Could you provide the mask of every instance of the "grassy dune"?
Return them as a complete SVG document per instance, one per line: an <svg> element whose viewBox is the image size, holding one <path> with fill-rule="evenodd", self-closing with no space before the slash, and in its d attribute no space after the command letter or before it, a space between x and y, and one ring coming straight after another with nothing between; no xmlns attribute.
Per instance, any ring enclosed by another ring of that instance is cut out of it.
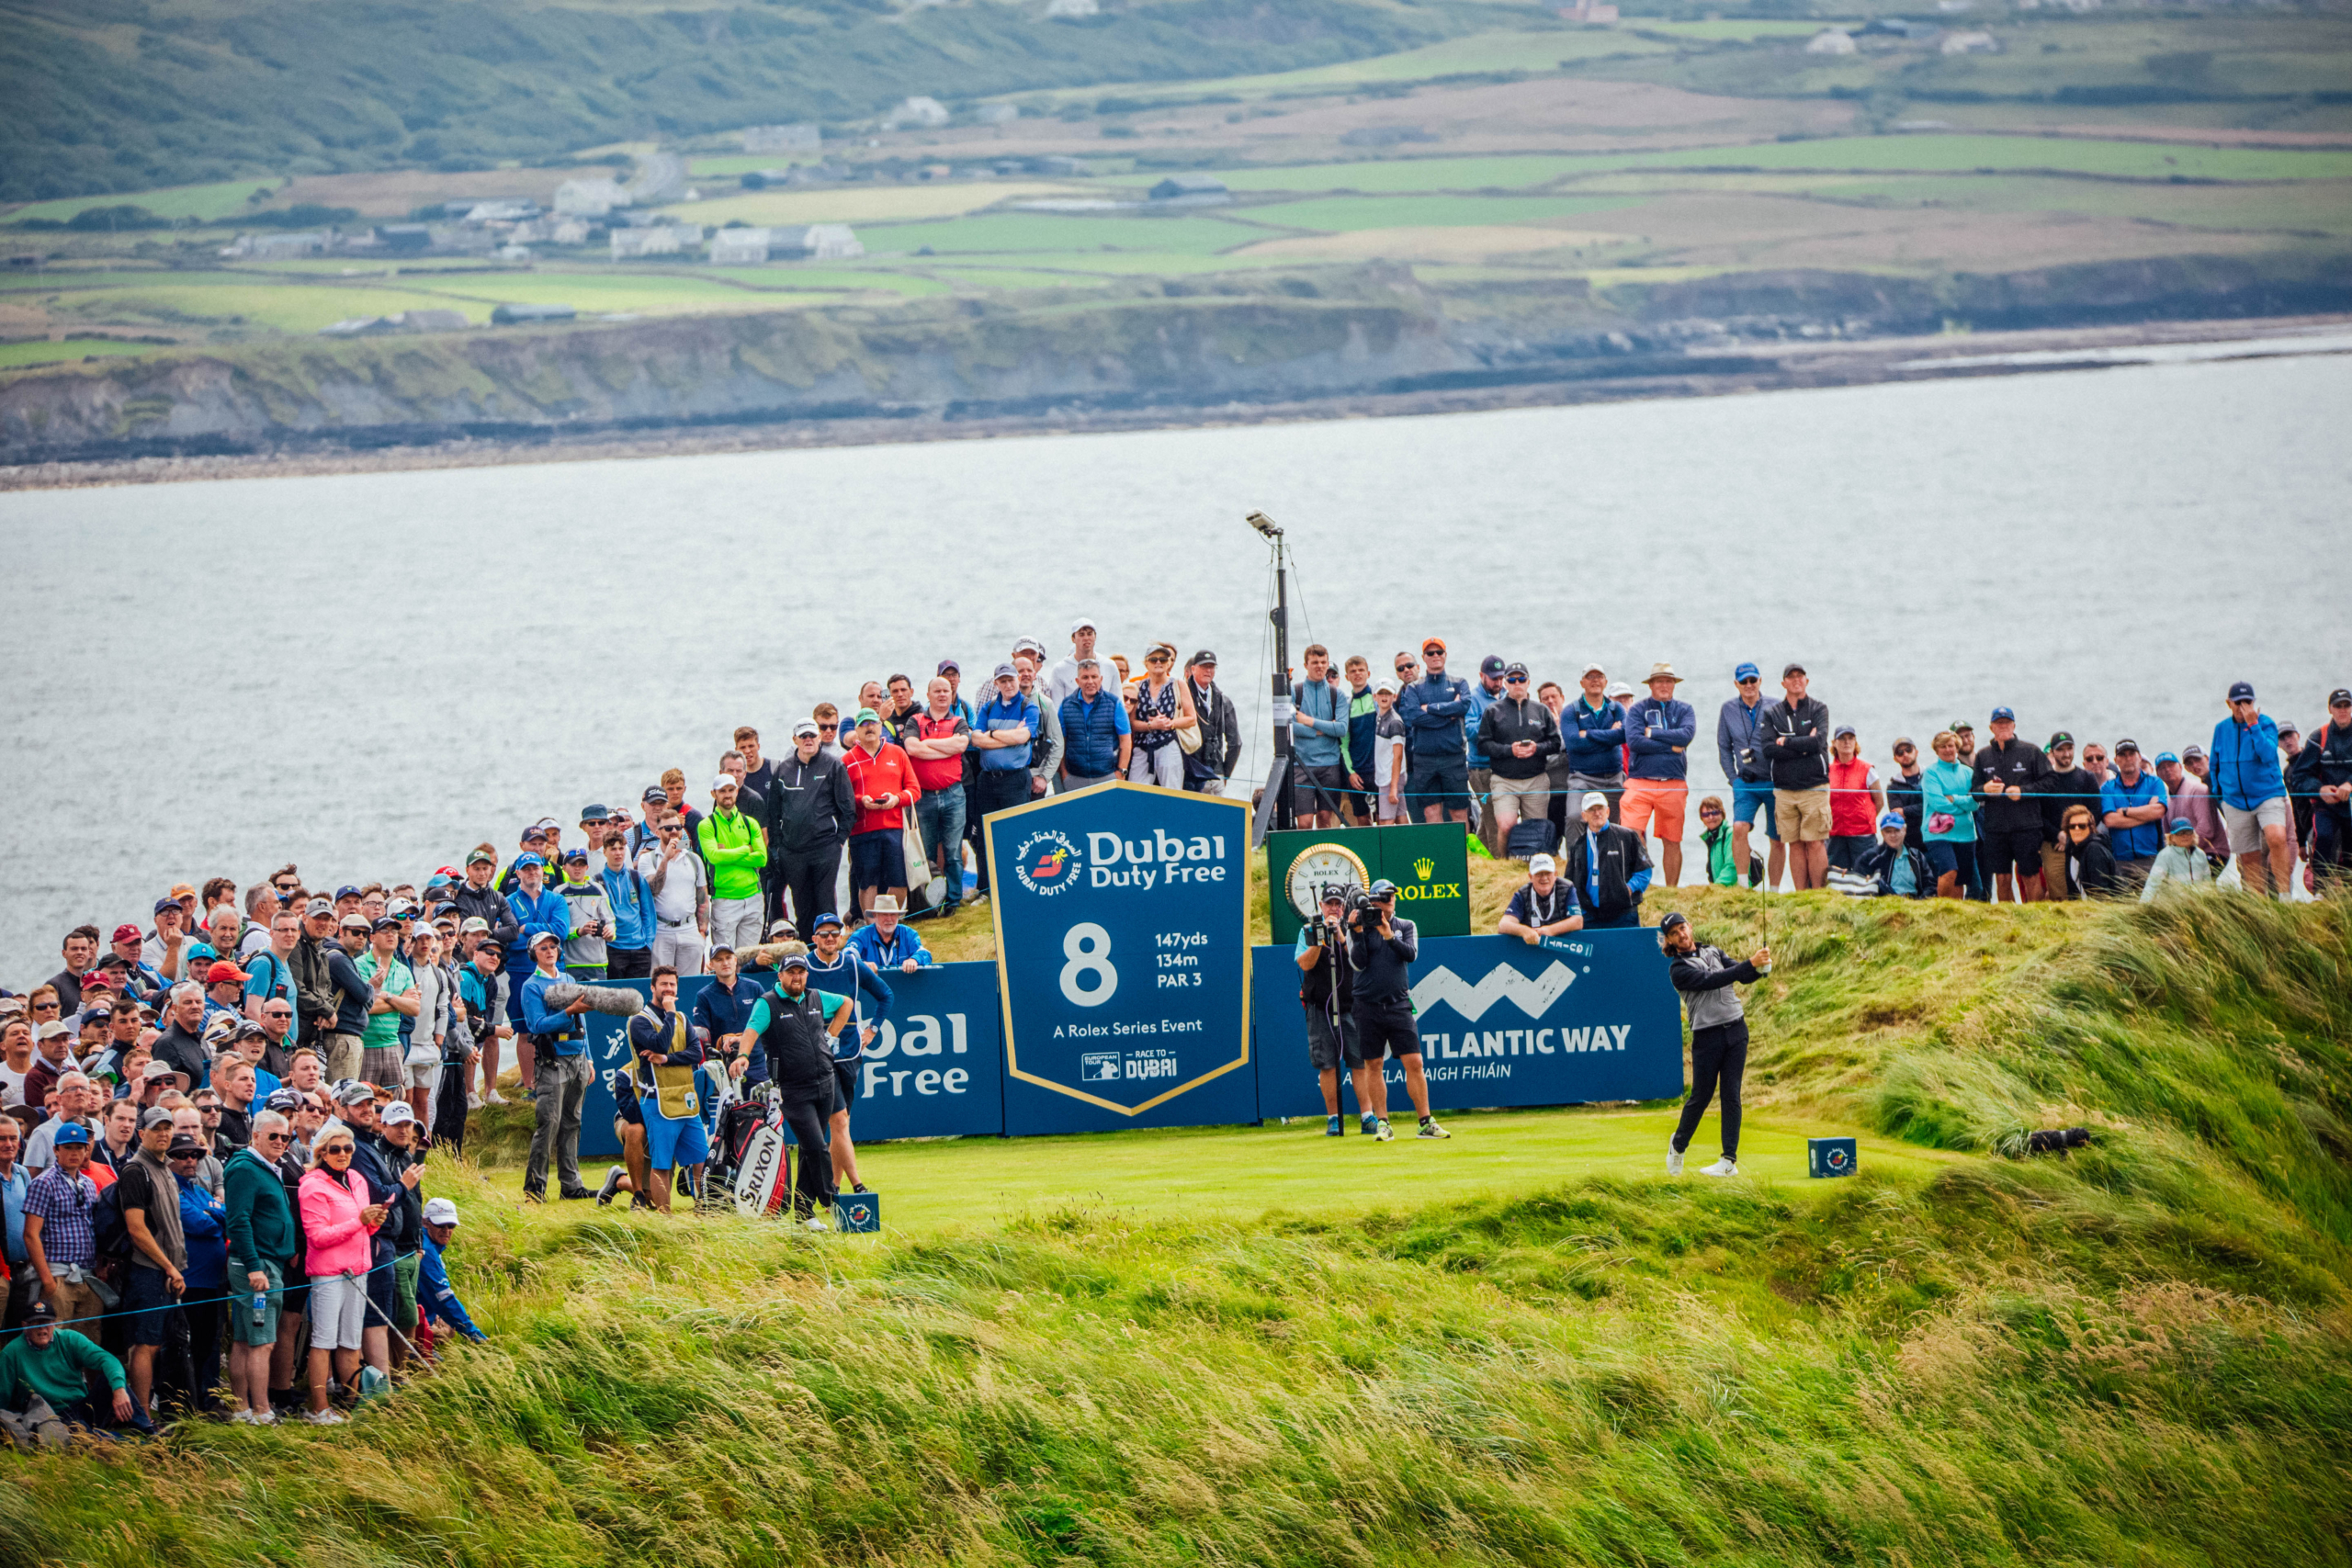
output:
<svg viewBox="0 0 2352 1568"><path fill-rule="evenodd" d="M1102 1139L933 1145L892 1155L904 1183L968 1199L876 1238L798 1237L767 1226L514 1209L501 1169L448 1176L468 1210L457 1276L495 1337L337 1433L191 1427L142 1451L13 1461L0 1527L17 1561L596 1562L1787 1562L2346 1561L2352 1360L2345 1303L2352 1213L2346 1104L2352 914L2218 896L2157 908L2027 911L1772 899L1769 912L1781 966L1754 1006L1765 1136L1815 1116L1912 1142L1845 1183L1668 1181L1650 1157L1658 1109L1475 1118L1452 1145L1343 1148L1430 1162L1352 1187L1329 1179L1334 1147L1296 1129ZM1684 891L1710 938L1748 940L1768 912L1754 895ZM1215 1203L1135 1202L1159 1156L1223 1183ZM1517 1179L1465 1185L1440 1173L1477 1141L1521 1140ZM2068 1159L2015 1157L2022 1129L2071 1122L2098 1128L2099 1145Z"/></svg>

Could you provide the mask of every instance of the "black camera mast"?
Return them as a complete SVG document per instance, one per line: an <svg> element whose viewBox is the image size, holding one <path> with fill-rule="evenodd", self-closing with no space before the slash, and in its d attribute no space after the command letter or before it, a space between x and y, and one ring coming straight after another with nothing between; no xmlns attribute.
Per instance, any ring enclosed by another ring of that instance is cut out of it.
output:
<svg viewBox="0 0 2352 1568"><path fill-rule="evenodd" d="M1268 617L1273 630L1274 652L1271 688L1272 720L1272 758L1260 808L1254 818L1253 844L1261 843L1268 829L1285 830L1295 826L1288 775L1292 762L1291 741L1293 698L1289 677L1287 637L1287 561L1283 528L1261 512L1252 511L1244 520L1272 546L1276 599Z"/></svg>

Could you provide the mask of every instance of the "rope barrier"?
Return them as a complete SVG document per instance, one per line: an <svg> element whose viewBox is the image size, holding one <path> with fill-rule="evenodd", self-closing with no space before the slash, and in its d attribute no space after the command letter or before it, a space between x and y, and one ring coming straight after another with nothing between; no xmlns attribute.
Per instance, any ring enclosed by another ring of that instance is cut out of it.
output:
<svg viewBox="0 0 2352 1568"><path fill-rule="evenodd" d="M78 1325L96 1323L113 1319L176 1310L190 1303L185 1291L180 1298L159 1306L136 1309L119 1309L93 1315L78 1315L71 1320L59 1320L55 1326L78 1328ZM321 1276L316 1278L345 1277L356 1280L367 1279L378 1272L396 1267L399 1262L410 1258L422 1258L420 1247L410 1252L397 1254L390 1259L358 1274ZM205 1298L232 1302L254 1292L240 1290L227 1292L220 1298ZM31 1325L20 1325L15 1328L0 1330L0 1339L24 1333ZM282 1285L269 1293L280 1296L283 1310L282 1296L287 1290L300 1288ZM370 1300L368 1307L379 1316L384 1315ZM307 1277L302 1285L306 1286L311 1281Z"/></svg>

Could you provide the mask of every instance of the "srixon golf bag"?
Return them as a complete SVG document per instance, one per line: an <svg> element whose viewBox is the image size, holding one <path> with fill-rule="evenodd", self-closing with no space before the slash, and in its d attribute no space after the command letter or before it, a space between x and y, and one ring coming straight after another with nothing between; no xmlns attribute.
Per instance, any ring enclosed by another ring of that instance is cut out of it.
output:
<svg viewBox="0 0 2352 1568"><path fill-rule="evenodd" d="M731 1191L738 1211L750 1217L776 1213L788 1195L790 1187L789 1147L785 1137L782 1120L764 1084L720 1109L711 1155L708 1189L714 1195Z"/></svg>

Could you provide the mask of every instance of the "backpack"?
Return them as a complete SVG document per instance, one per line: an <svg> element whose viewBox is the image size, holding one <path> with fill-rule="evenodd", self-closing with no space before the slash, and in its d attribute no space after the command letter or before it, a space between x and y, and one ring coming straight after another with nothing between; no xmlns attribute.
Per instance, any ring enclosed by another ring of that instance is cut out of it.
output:
<svg viewBox="0 0 2352 1568"><path fill-rule="evenodd" d="M121 1180L107 1183L90 1208L94 1258L101 1265L119 1267L128 1264L131 1250L131 1241L120 1203Z"/></svg>

